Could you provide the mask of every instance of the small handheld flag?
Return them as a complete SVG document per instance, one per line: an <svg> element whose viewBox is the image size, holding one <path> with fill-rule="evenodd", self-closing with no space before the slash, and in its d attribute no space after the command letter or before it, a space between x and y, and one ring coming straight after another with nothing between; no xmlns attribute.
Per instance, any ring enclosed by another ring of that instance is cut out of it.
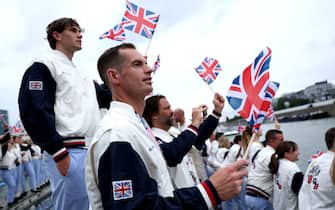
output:
<svg viewBox="0 0 335 210"><path fill-rule="evenodd" d="M160 67L160 55L158 55L156 60L152 68L153 74L155 74L155 73Z"/></svg>
<svg viewBox="0 0 335 210"><path fill-rule="evenodd" d="M265 118L269 112L269 110L272 104L272 102L277 91L280 85L280 83L271 81L270 82L267 88L266 93L264 98L263 103L259 112L257 116L257 118L253 126L253 128L256 132L259 129Z"/></svg>
<svg viewBox="0 0 335 210"><path fill-rule="evenodd" d="M266 92L269 82L269 67L272 53L271 49L267 47L255 58L254 62L247 67L242 73L234 79L226 97L228 102L233 109L252 126L254 125L263 103Z"/></svg>
<svg viewBox="0 0 335 210"><path fill-rule="evenodd" d="M202 62L195 70L204 81L209 85L214 82L217 77L219 73L222 69L217 59L206 57Z"/></svg>
<svg viewBox="0 0 335 210"><path fill-rule="evenodd" d="M126 39L126 35L124 30L121 24L118 24L111 29L100 36L99 39L109 38L110 39L118 41L124 41Z"/></svg>
<svg viewBox="0 0 335 210"><path fill-rule="evenodd" d="M123 27L124 28L145 37L146 38L151 39L155 30L157 23L159 19L159 15L155 13L128 1L126 1L126 10L124 15L122 19L122 23Z"/></svg>

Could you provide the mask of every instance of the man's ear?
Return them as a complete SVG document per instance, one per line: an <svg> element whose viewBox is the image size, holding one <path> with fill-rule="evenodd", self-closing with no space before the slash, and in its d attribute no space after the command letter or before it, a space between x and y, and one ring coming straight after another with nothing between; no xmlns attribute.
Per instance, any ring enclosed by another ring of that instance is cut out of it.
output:
<svg viewBox="0 0 335 210"><path fill-rule="evenodd" d="M117 70L113 68L109 68L107 71L107 76L109 81L110 80L113 84L114 82L114 84L119 83L120 74L118 70L117 72Z"/></svg>
<svg viewBox="0 0 335 210"><path fill-rule="evenodd" d="M54 38L55 39L58 41L61 39L61 34L59 32L55 31L52 33L52 35Z"/></svg>

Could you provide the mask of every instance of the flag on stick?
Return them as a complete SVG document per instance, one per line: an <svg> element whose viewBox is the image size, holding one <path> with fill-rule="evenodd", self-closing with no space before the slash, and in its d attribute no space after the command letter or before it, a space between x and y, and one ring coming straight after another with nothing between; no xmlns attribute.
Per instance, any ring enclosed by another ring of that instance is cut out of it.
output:
<svg viewBox="0 0 335 210"><path fill-rule="evenodd" d="M154 75L155 73L160 67L160 55L158 55L156 60L152 68L152 71Z"/></svg>
<svg viewBox="0 0 335 210"><path fill-rule="evenodd" d="M252 126L255 124L258 115L262 107L264 99L269 82L269 67L271 59L271 48L267 47L255 58L254 62L247 67L242 73L234 79L226 97L228 102L233 109Z"/></svg>
<svg viewBox="0 0 335 210"><path fill-rule="evenodd" d="M124 41L126 39L126 35L124 30L122 26L122 24L118 24L111 29L100 36L99 39L109 38L110 39L118 41Z"/></svg>
<svg viewBox="0 0 335 210"><path fill-rule="evenodd" d="M269 111L270 108L276 92L278 89L280 85L278 82L276 82L270 81L270 82L266 91L265 97L264 98L263 103L257 117L255 124L254 123L253 128L256 132L259 129Z"/></svg>
<svg viewBox="0 0 335 210"><path fill-rule="evenodd" d="M195 70L204 81L209 85L214 82L217 77L219 73L222 69L217 59L206 57L202 62Z"/></svg>
<svg viewBox="0 0 335 210"><path fill-rule="evenodd" d="M151 39L155 30L156 27L159 19L159 15L155 13L137 5L129 1L126 1L126 10L124 15L122 19L122 23L123 27L124 28L145 37L146 38Z"/></svg>

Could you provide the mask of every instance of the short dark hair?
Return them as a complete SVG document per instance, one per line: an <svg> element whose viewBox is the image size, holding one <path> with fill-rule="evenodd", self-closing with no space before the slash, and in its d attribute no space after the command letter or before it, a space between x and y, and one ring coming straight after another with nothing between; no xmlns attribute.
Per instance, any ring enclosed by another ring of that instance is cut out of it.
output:
<svg viewBox="0 0 335 210"><path fill-rule="evenodd" d="M108 68L114 68L118 70L119 71L121 71L121 66L123 62L123 58L120 53L121 48L122 49L136 49L135 45L131 43L123 43L121 44L116 46L108 49L99 57L97 64L97 66L100 77L104 83L108 85L107 77L106 73Z"/></svg>
<svg viewBox="0 0 335 210"><path fill-rule="evenodd" d="M282 134L284 133L280 130L276 129L271 129L267 131L265 136L265 140L267 143L271 140L275 140L276 136L276 134Z"/></svg>
<svg viewBox="0 0 335 210"><path fill-rule="evenodd" d="M331 148L335 147L334 142L335 144L335 127L328 129L325 134L325 140L328 150L333 149Z"/></svg>
<svg viewBox="0 0 335 210"><path fill-rule="evenodd" d="M78 23L75 19L69 18L65 18L65 17L53 21L48 25L46 29L47 37L49 44L52 49L55 49L56 47L56 41L57 41L53 36L53 32L57 31L55 32L61 33L68 27L76 26L80 28L79 24Z"/></svg>
<svg viewBox="0 0 335 210"><path fill-rule="evenodd" d="M161 95L155 95L150 97L145 100L145 106L144 111L142 115L149 125L151 127L153 127L152 116L159 113L159 103L162 98L165 98L165 96Z"/></svg>

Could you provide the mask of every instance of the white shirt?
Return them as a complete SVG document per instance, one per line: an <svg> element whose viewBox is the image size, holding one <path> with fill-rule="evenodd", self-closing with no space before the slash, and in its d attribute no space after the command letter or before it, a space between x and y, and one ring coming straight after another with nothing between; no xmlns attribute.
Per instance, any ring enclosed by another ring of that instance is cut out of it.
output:
<svg viewBox="0 0 335 210"><path fill-rule="evenodd" d="M330 167L334 157L334 152L328 151L319 157L313 160L309 165L307 169L305 174L303 183L299 195L299 210L313 210L317 209L324 210L335 210L335 186L331 179L330 174Z"/></svg>
<svg viewBox="0 0 335 210"><path fill-rule="evenodd" d="M240 149L241 148L239 144L233 144L230 149L228 154L223 163L223 166L234 163L238 159L241 157L241 153L237 158L238 153Z"/></svg>
<svg viewBox="0 0 335 210"><path fill-rule="evenodd" d="M16 168L16 166L15 162L17 158L13 151L13 148L9 149L6 153L0 160L0 170L1 168L4 169L10 169L8 170Z"/></svg>
<svg viewBox="0 0 335 210"><path fill-rule="evenodd" d="M258 152L257 156L259 153L258 151L262 149L263 148L264 148L263 144L259 142L252 142L252 144L251 144L248 157L249 161L248 170L251 169L249 168L254 166L254 162L253 164L252 159L254 157L257 152Z"/></svg>
<svg viewBox="0 0 335 210"><path fill-rule="evenodd" d="M254 162L254 167L250 167L248 177L248 185L251 185L261 190L266 193L271 197L273 193L273 175L270 173L269 164L271 160L271 156L275 153L275 151L271 146L267 145L266 147L259 152ZM249 186L246 187L249 188Z"/></svg>
<svg viewBox="0 0 335 210"><path fill-rule="evenodd" d="M183 158L182 162L175 167L169 167L169 173L173 183L176 188L192 187L199 183L199 178L196 171L192 158L187 154ZM172 142L172 141L174 137L168 132L162 129L153 127L152 131L154 135L162 140L167 143Z"/></svg>
<svg viewBox="0 0 335 210"><path fill-rule="evenodd" d="M273 196L273 206L275 210L297 210L298 208L298 203L297 194L294 193L291 188L293 178L296 173L301 172L298 166L293 162L284 158L279 160L279 164L278 173L274 176L273 187L274 185Z"/></svg>

